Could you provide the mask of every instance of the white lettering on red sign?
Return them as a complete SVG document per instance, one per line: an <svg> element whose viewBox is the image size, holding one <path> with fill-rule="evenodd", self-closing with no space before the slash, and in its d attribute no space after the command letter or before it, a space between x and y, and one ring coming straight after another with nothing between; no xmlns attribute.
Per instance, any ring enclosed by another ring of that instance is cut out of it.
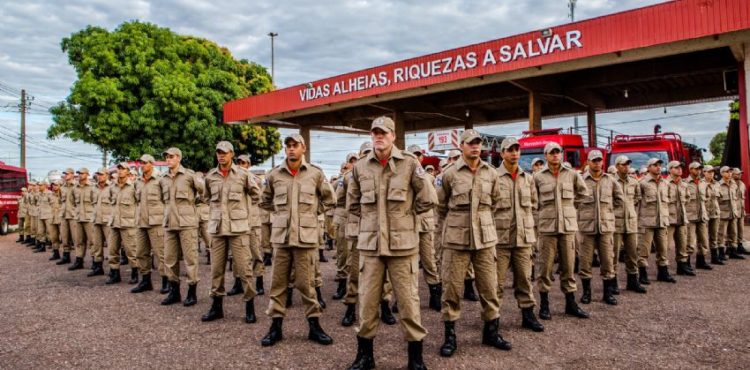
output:
<svg viewBox="0 0 750 370"><path fill-rule="evenodd" d="M335 82L332 86L329 82L318 86L309 86L299 90L300 101L309 101L334 96L341 95L412 81L474 69L479 66L484 67L492 66L502 63L509 63L555 53L583 47L581 30L570 30L563 35L557 34L516 43L512 45L504 45L496 49L487 49L479 55L474 51L470 51L460 54L418 63L403 67L396 67L389 72L384 71L362 75ZM478 62L481 54L481 64Z"/></svg>

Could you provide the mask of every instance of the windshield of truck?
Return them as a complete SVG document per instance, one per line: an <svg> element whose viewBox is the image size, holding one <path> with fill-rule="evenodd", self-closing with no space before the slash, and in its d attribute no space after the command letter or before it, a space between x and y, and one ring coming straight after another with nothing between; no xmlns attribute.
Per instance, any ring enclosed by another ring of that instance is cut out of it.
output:
<svg viewBox="0 0 750 370"><path fill-rule="evenodd" d="M519 161L519 166L528 172L531 172L531 166L533 158L539 158L544 160L543 149L539 148L540 149L522 149L521 154Z"/></svg>
<svg viewBox="0 0 750 370"><path fill-rule="evenodd" d="M661 168L663 174L667 174L667 165L670 160L667 151L635 151L631 152L623 152L611 153L609 159L610 165L614 165L614 162L618 156L623 155L627 156L632 162L630 167L638 170L647 167L648 160L652 158L659 158L663 163Z"/></svg>

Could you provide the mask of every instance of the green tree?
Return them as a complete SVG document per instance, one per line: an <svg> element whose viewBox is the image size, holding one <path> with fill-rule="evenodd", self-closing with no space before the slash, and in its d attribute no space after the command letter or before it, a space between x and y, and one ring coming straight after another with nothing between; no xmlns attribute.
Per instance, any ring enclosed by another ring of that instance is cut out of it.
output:
<svg viewBox="0 0 750 370"><path fill-rule="evenodd" d="M243 125L225 125L221 123L223 104L227 101L272 90L270 76L262 66L246 60L235 60L229 51L208 40L177 34L168 29L151 24L134 21L124 23L111 32L99 27L90 26L63 39L60 46L78 75L66 100L51 109L54 123L47 132L49 139L63 136L93 144L112 153L114 160L136 158L145 153L153 154L158 158L167 147L176 146L183 150L183 164L199 171L215 166L214 145L218 140L230 140L237 148L238 153L248 150L257 164L281 149L279 134L274 128L250 127Z"/></svg>
<svg viewBox="0 0 750 370"><path fill-rule="evenodd" d="M709 144L709 150L714 157L707 163L714 166L720 165L723 156L724 148L726 143L727 133L725 130L716 134L712 139Z"/></svg>

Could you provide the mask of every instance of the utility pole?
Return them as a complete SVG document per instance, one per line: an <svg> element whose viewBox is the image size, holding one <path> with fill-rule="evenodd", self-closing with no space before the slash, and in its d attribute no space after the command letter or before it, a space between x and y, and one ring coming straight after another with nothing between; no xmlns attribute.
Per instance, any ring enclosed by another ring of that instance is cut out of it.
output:
<svg viewBox="0 0 750 370"><path fill-rule="evenodd" d="M21 97L20 112L21 116L20 129L20 168L26 168L26 126L25 119L27 107L27 99L26 92L23 88L21 91Z"/></svg>
<svg viewBox="0 0 750 370"><path fill-rule="evenodd" d="M568 3L569 11L570 9L569 15L571 22L575 22L575 11L576 1L578 0L569 0L569 5ZM580 133L579 132L579 128L578 117L576 114L574 117L574 129L576 134Z"/></svg>
<svg viewBox="0 0 750 370"><path fill-rule="evenodd" d="M278 33L270 32L269 31L268 35L271 39L271 77L272 87L275 88L275 64L274 45L274 41L275 37L279 35ZM275 152L272 156L272 167L275 167Z"/></svg>
<svg viewBox="0 0 750 370"><path fill-rule="evenodd" d="M107 161L108 154L106 150L102 150L103 155L102 160L102 167L107 168Z"/></svg>

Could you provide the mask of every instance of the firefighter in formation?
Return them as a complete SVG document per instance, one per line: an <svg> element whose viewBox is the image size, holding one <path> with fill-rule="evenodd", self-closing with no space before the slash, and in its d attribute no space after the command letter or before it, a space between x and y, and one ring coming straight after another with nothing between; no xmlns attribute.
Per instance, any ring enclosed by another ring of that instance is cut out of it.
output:
<svg viewBox="0 0 750 370"><path fill-rule="evenodd" d="M241 293L246 306L242 321L256 324L255 296L269 293L270 327L260 344L271 347L283 340L283 321L293 303L293 290L299 291L309 328L308 340L327 346L335 341L319 324L326 305L321 293L320 262L325 262L324 245L336 251L336 299L346 306L341 326L357 325L357 352L350 369L375 369L374 343L379 324L400 325L407 345L408 369L426 369L422 354L425 331L418 292L420 265L429 291L425 306L440 312L445 329L439 355L449 357L459 350L460 336L455 324L461 317L462 300L481 302L481 344L507 352L513 345L501 335L501 306L509 270L522 327L538 333L546 329L537 319L551 320L553 311L583 319L590 318L582 306L593 303L594 261L598 259L602 303L619 304L618 262L624 262L626 290L643 294L651 282L648 266L653 247L658 282L674 283L678 280L670 273L669 244L674 244L675 275L692 276L748 254L744 246L745 188L739 169L673 161L666 164L654 157L640 173L631 168L631 159L620 155L606 172L601 151L589 151L583 174L562 162L562 148L554 142L544 146L544 158L535 158L527 170L518 165L522 150L516 138L505 138L500 147L502 163L496 168L481 159L482 136L470 128L461 135L459 149L451 151L439 166L422 166L423 150L414 145L404 150L395 146L396 130L394 120L382 116L371 122L371 140L347 156L336 179L327 179L321 168L305 160L305 139L297 133L284 138L285 161L268 172L251 170L249 155L236 155L232 144L222 140L215 147L217 166L204 175L182 166L182 150L173 146L162 153L168 169L159 174L153 155L145 154L138 159L140 172L124 161L111 170L65 169L60 177L28 184L19 200L19 239L36 253L51 250L50 260L73 271L86 268L87 251L90 259L88 277L106 275L105 285L121 284L121 266L129 266L132 294L154 290L152 276L159 276L161 304L191 306L198 302L199 239L210 250L210 310L200 318L204 323L224 318L224 297ZM554 310L549 293L556 278L565 298L564 310ZM224 276L228 263L232 268L235 283L229 292L225 291ZM186 296L182 299L180 260L186 268ZM270 286L264 289L264 266L271 265ZM534 298L534 279L540 299Z"/></svg>

